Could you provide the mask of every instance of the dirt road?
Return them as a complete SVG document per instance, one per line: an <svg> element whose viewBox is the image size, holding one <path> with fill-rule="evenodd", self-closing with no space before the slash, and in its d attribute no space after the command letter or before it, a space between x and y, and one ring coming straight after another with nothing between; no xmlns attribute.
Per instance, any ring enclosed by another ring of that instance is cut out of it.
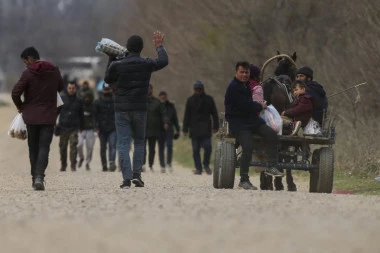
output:
<svg viewBox="0 0 380 253"><path fill-rule="evenodd" d="M122 190L118 187L121 180L120 172L108 173L101 172L97 142L91 171L87 172L82 169L76 172L58 172L59 168L58 139L54 138L47 175L46 192L34 192L31 187L26 142L10 138L6 134L7 128L15 113L14 107L2 107L0 111L2 122L0 126L0 253L37 252L82 252L193 252L280 252L284 253L327 252L350 252L354 253L380 252L380 197L371 196L308 194L304 185L298 193L231 190L215 190L212 186L212 178L206 175L198 176L191 175L189 171L176 165L174 174L146 173L142 176L147 184L145 188ZM254 183L258 185L258 177L254 177Z"/></svg>

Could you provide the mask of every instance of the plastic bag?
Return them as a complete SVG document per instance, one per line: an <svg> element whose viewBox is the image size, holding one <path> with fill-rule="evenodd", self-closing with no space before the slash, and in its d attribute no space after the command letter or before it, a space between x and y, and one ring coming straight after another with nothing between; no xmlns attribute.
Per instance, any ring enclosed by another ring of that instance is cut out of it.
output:
<svg viewBox="0 0 380 253"><path fill-rule="evenodd" d="M319 123L311 118L310 120L303 130L303 134L306 135L318 135L322 134L321 129Z"/></svg>
<svg viewBox="0 0 380 253"><path fill-rule="evenodd" d="M59 107L63 105L64 103L58 91L57 94L57 107Z"/></svg>
<svg viewBox="0 0 380 253"><path fill-rule="evenodd" d="M104 38L102 38L100 42L98 42L96 47L95 48L96 51L107 55L118 56L123 56L127 53L127 49L114 41L110 39Z"/></svg>
<svg viewBox="0 0 380 253"><path fill-rule="evenodd" d="M26 125L23 120L22 115L21 113L18 113L12 122L9 129L8 134L10 136L13 138L15 138L23 140L27 139L27 130Z"/></svg>
<svg viewBox="0 0 380 253"><path fill-rule="evenodd" d="M282 135L282 129L283 121L280 115L273 105L269 105L264 111L262 115L267 125L273 129L278 135Z"/></svg>

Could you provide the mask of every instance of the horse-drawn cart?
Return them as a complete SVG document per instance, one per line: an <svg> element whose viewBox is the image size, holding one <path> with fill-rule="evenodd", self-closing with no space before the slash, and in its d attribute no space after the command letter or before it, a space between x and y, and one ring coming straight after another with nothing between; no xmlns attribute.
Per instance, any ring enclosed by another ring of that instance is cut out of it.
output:
<svg viewBox="0 0 380 253"><path fill-rule="evenodd" d="M281 169L300 170L309 171L310 175L310 183L309 192L331 193L333 187L334 165L334 153L333 146L335 142L335 128L330 126L323 136L279 136L278 153L279 157L287 157L293 159L283 159L290 162L285 162L281 161L277 164L277 168ZM215 153L213 181L214 187L218 189L225 188L233 188L235 179L235 170L237 166L237 159L235 138L229 133L228 122L223 120L219 131L217 135L217 149ZM251 161L250 166L263 167L267 167L268 163L264 161ZM252 141L257 144L263 145L261 136L253 136ZM310 145L319 145L314 150L310 157ZM254 154L262 153L262 148L254 149Z"/></svg>
<svg viewBox="0 0 380 253"><path fill-rule="evenodd" d="M333 146L335 142L335 129L332 124L334 120L328 117L324 117L322 129L323 134L311 136L302 135L298 136L280 135L278 145L278 160L277 169L302 170L310 172L310 192L327 193L331 193L333 187L334 165L334 153ZM279 53L265 62L261 70L260 79L264 92L264 98L267 102L275 107L279 113L290 106L294 98L290 87L292 80L290 77L295 77L296 64L295 63L296 55L290 56ZM235 142L235 138L229 133L228 121L222 120L220 129L218 135L217 149L215 153L213 185L216 189L225 188L233 188L235 176L235 168L238 167L237 156L237 146ZM250 165L263 168L269 167L262 150L265 144L260 136L253 136L252 140L255 147ZM264 71L267 65L274 60L278 60L278 67L275 73L276 76L263 81ZM255 159L255 155L262 158L260 159ZM311 149L309 145L313 145Z"/></svg>

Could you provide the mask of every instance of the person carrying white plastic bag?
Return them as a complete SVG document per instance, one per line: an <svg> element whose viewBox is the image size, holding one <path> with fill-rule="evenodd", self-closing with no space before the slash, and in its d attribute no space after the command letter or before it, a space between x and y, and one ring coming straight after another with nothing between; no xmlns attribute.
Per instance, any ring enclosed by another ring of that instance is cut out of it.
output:
<svg viewBox="0 0 380 253"><path fill-rule="evenodd" d="M25 124L21 113L18 113L15 117L10 126L8 133L8 135L12 137L13 138L21 139L22 140L26 140L27 138L27 131L26 124Z"/></svg>
<svg viewBox="0 0 380 253"><path fill-rule="evenodd" d="M46 61L41 61L38 51L33 47L27 47L21 54L21 59L24 63L26 67L19 81L14 86L12 90L12 99L17 108L19 115L15 122L19 122L24 121L27 134L32 180L32 187L36 190L45 190L44 182L45 172L47 167L51 141L52 141L55 122L57 117L58 96L57 92L63 91L63 81L59 69L51 63ZM22 99L22 94L25 97Z"/></svg>
<svg viewBox="0 0 380 253"><path fill-rule="evenodd" d="M266 109L263 110L261 117L265 120L266 124L274 130L278 135L282 135L282 129L283 121L280 115L273 105L269 105Z"/></svg>

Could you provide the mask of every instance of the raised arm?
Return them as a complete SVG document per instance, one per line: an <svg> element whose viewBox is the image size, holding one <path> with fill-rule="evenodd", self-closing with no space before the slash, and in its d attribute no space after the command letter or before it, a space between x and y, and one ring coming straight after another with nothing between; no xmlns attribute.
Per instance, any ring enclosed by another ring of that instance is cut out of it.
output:
<svg viewBox="0 0 380 253"><path fill-rule="evenodd" d="M158 56L158 58L156 59L152 59L153 66L153 70L156 71L161 69L168 65L168 56L165 48L163 45L165 34L159 31L155 31L153 35L153 44L156 48Z"/></svg>

